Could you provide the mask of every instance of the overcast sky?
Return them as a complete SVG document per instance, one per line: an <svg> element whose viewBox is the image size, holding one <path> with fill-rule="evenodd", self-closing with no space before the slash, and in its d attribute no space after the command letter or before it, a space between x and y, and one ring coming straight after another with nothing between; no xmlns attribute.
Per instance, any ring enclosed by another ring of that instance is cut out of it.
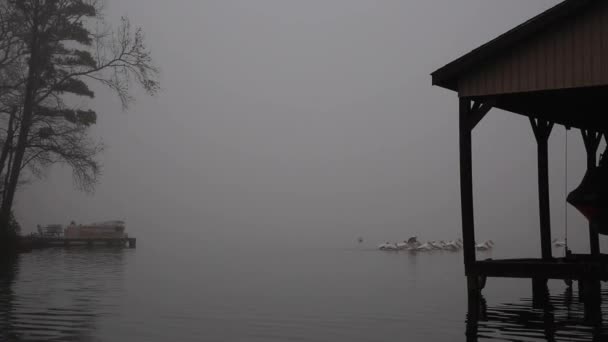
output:
<svg viewBox="0 0 608 342"><path fill-rule="evenodd" d="M146 240L169 236L175 243L245 241L317 245L350 244L360 235L373 244L418 234L423 240L460 237L460 214L458 160L457 94L431 85L430 72L555 4L557 0L426 0L292 0L107 0L107 19L112 22L127 14L135 25L143 26L153 55L162 72L162 94L150 99L136 89L137 103L127 112L121 112L119 102L97 86L97 98L88 103L101 114L94 132L108 147L101 157L105 173L93 196L74 191L69 169L54 167L45 179L20 190L16 210L26 233L39 224L125 219L130 233ZM503 245L522 244L521 250L534 251L539 241L535 141L526 118L496 110L491 112L473 132L477 240L492 239ZM556 127L550 141L553 235L564 236L564 127ZM569 132L569 187L575 187L583 175L584 153L579 132ZM570 216L570 238L575 247L585 246L587 232L581 216L572 209Z"/></svg>

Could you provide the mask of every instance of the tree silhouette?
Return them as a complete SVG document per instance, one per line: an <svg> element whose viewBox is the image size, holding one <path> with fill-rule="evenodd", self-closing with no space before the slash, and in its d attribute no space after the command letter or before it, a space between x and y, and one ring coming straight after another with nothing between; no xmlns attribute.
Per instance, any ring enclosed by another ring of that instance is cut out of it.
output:
<svg viewBox="0 0 608 342"><path fill-rule="evenodd" d="M6 104L9 121L13 119L13 127L8 127L5 144L9 151L4 165L6 180L0 212L0 234L8 232L8 223L15 193L21 173L25 166L30 166L34 173L53 163L64 162L72 166L77 184L89 191L95 183L99 172L99 165L92 159L102 147L89 139L87 135L87 128L96 122L97 113L89 108L81 108L71 105L69 99L78 98L93 98L95 94L89 87L90 82L97 82L108 87L120 100L125 110L133 100L129 86L134 83L139 85L150 95L156 94L159 89L157 68L153 65L150 53L144 43L143 31L139 28L132 28L128 19L123 17L119 26L114 31L106 26L97 0L7 0L4 5L11 19L7 24L8 36L14 41L7 47L14 50L7 54L16 56L4 70L15 77L7 88L1 102ZM91 27L104 27L95 31ZM0 50L0 59L5 51Z"/></svg>

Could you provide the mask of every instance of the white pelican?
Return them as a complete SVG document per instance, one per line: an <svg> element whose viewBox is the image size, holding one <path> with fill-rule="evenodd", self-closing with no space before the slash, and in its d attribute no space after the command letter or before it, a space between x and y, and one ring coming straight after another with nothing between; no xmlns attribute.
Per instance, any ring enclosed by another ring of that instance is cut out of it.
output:
<svg viewBox="0 0 608 342"><path fill-rule="evenodd" d="M410 248L410 247L407 241L403 241L396 244L397 249L401 250L405 250Z"/></svg>
<svg viewBox="0 0 608 342"><path fill-rule="evenodd" d="M566 247L566 242L562 240L554 239L553 242L554 246L559 247Z"/></svg>
<svg viewBox="0 0 608 342"><path fill-rule="evenodd" d="M450 241L445 244L445 248L444 249L452 251L456 251L461 249L461 245L456 241Z"/></svg>
<svg viewBox="0 0 608 342"><path fill-rule="evenodd" d="M440 242L435 241L431 241L427 243L434 249L438 249L437 250L443 249L443 247Z"/></svg>
<svg viewBox="0 0 608 342"><path fill-rule="evenodd" d="M487 250L492 249L494 244L492 240L489 240L482 243L475 245L475 249L483 251Z"/></svg>
<svg viewBox="0 0 608 342"><path fill-rule="evenodd" d="M430 243L428 242L426 243L414 248L413 250L418 251L429 251L434 249Z"/></svg>
<svg viewBox="0 0 608 342"><path fill-rule="evenodd" d="M383 250L391 251L398 250L398 248L395 244L387 242L378 246L378 249Z"/></svg>

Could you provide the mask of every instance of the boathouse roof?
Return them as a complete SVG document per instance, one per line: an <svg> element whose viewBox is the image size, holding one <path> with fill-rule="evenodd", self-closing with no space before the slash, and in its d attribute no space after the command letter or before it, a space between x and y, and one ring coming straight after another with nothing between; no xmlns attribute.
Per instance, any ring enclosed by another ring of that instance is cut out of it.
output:
<svg viewBox="0 0 608 342"><path fill-rule="evenodd" d="M536 117L567 126L591 129L608 129L603 119L608 109L605 96L608 86L608 0L566 0L431 73L433 85L456 91L461 98L468 98L491 103L493 107L532 117Z"/></svg>

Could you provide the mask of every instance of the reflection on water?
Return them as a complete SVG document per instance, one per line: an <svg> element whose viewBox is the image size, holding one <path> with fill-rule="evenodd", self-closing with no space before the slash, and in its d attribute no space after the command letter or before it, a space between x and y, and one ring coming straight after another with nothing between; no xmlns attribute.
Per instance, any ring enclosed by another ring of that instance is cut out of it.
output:
<svg viewBox="0 0 608 342"><path fill-rule="evenodd" d="M10 340L9 339L13 330L11 326L11 314L13 310L13 300L14 296L12 286L17 272L18 258L4 259L0 259L0 341Z"/></svg>
<svg viewBox="0 0 608 342"><path fill-rule="evenodd" d="M605 287L602 291L602 301L594 305L585 307L578 295L571 287L566 287L563 293L554 295L547 294L545 298L540 299L525 298L516 303L505 303L497 305L488 305L483 295L478 300L470 297L469 310L467 317L467 333L468 341L495 340L508 341L608 341L608 326L603 325L605 318L602 313L608 312L608 291Z"/></svg>
<svg viewBox="0 0 608 342"><path fill-rule="evenodd" d="M460 253L433 253L414 255L407 253L381 253L373 249L316 249L216 248L212 245L205 249L186 249L172 255L152 248L128 249L77 248L35 251L0 265L0 341L138 341L163 342L168 340L183 341L341 341L358 342L397 340L418 341L459 341L465 338L463 319L467 310L466 290ZM491 282L485 298L480 298L469 312L467 329L469 340L536 341L575 341L608 340L606 328L590 315L579 301L578 291L565 290L562 283L539 305L539 300L523 299L511 304L498 304L498 297L508 302L531 293L530 281ZM608 290L599 308L608 314ZM496 296L491 289L501 293Z"/></svg>
<svg viewBox="0 0 608 342"><path fill-rule="evenodd" d="M91 334L95 329L96 320L100 315L111 314L111 302L107 299L122 283L123 264L122 260L124 251L120 249L94 249L76 248L72 249L53 249L22 255L17 259L5 261L0 266L0 341L92 341ZM103 304L99 301L104 298Z"/></svg>

